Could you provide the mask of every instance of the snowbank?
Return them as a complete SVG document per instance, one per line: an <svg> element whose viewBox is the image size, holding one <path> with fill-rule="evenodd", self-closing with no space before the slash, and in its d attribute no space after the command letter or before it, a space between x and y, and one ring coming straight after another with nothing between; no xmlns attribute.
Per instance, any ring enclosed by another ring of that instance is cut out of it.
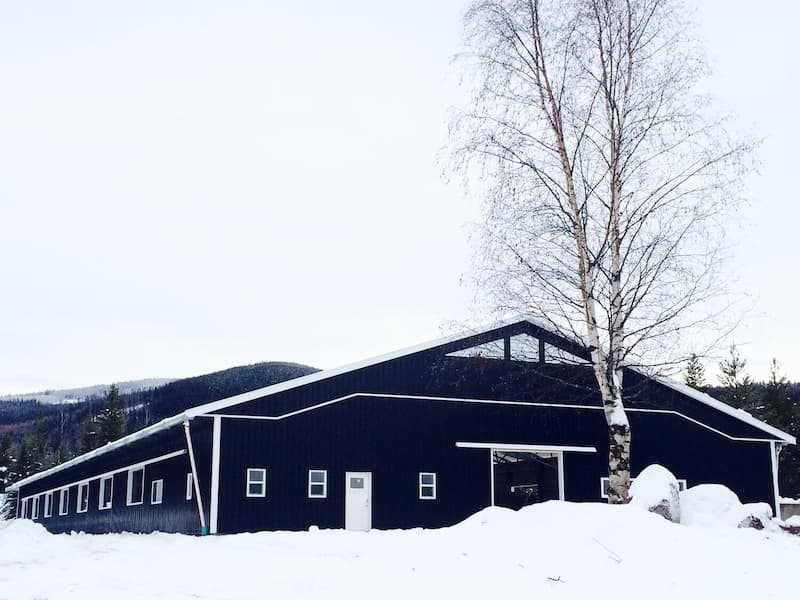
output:
<svg viewBox="0 0 800 600"><path fill-rule="evenodd" d="M636 477L630 488L631 504L657 514L673 522L680 522L680 510L679 487L678 481L670 471L661 465L654 464L647 467Z"/></svg>
<svg viewBox="0 0 800 600"><path fill-rule="evenodd" d="M742 504L736 494L723 485L713 484L702 484L681 492L680 497L682 515L681 523L686 525L708 527L754 527L759 529L769 525L772 515L772 509L768 504L762 503Z"/></svg>
<svg viewBox="0 0 800 600"><path fill-rule="evenodd" d="M302 600L328 598L408 600L414 598L551 598L561 600L640 598L658 600L723 598L730 600L761 598L793 598L797 591L792 578L800 561L800 537L752 530L675 526L658 516L633 507L551 502L514 512L499 508L487 509L456 526L437 530L377 531L366 532L321 531L292 533L264 533L198 538L174 534L50 535L39 525L18 521L0 525L0 597L23 600L36 598L93 600L146 598L251 599L268 597Z"/></svg>

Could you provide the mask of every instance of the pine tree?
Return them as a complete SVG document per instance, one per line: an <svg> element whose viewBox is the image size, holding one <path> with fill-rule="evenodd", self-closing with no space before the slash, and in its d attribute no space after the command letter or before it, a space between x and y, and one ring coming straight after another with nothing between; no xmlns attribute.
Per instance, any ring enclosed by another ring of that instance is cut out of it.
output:
<svg viewBox="0 0 800 600"><path fill-rule="evenodd" d="M99 437L98 432L98 416L90 416L83 425L83 432L81 436L81 453L86 453L99 447L98 441Z"/></svg>
<svg viewBox="0 0 800 600"><path fill-rule="evenodd" d="M122 437L123 429L123 412L120 406L119 397L119 390L117 385L113 384L110 388L105 397L105 405L102 411L98 417L97 443L98 447L114 441Z"/></svg>
<svg viewBox="0 0 800 600"><path fill-rule="evenodd" d="M721 372L719 378L721 385L727 388L722 398L729 405L751 412L757 409L752 379L745 373L746 360L741 357L735 344L731 344L729 351L729 356L718 364Z"/></svg>
<svg viewBox="0 0 800 600"><path fill-rule="evenodd" d="M32 474L37 470L35 458L29 446L28 440L23 440L20 446L19 454L17 460L15 479L22 479Z"/></svg>
<svg viewBox="0 0 800 600"><path fill-rule="evenodd" d="M794 431L798 424L798 414L800 407L792 401L789 384L785 377L781 374L777 360L773 358L770 367L769 379L766 384L763 396L763 417L768 423L785 431Z"/></svg>
<svg viewBox="0 0 800 600"><path fill-rule="evenodd" d="M686 371L684 378L686 384L696 389L701 390L705 387L705 369L697 354L692 353L688 361Z"/></svg>
<svg viewBox="0 0 800 600"><path fill-rule="evenodd" d="M4 492L7 485L11 483L10 478L13 474L13 470L15 461L12 453L10 437L6 434L0 440L0 493Z"/></svg>

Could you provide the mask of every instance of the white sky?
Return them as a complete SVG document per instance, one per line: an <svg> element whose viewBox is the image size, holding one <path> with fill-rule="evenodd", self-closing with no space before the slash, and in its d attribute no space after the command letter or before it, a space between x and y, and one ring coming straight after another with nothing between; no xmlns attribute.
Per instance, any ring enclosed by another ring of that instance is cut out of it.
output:
<svg viewBox="0 0 800 600"><path fill-rule="evenodd" d="M185 376L262 360L290 360L328 368L436 337L443 322L466 318L471 295L459 282L470 262L465 224L476 218L476 206L441 179L435 153L446 141L446 108L462 100L449 61L459 42L462 0L383 2L368 1L216 2L161 0L157 2L3 2L0 39L0 287L0 394L155 376ZM735 335L756 376L764 376L769 358L776 355L791 378L800 379L800 321L797 317L800 207L795 190L799 58L793 46L800 9L790 2L705 1L699 11L715 72L711 89L742 123L765 135L761 175L752 179L748 226L739 235L740 286L757 294L757 312Z"/></svg>

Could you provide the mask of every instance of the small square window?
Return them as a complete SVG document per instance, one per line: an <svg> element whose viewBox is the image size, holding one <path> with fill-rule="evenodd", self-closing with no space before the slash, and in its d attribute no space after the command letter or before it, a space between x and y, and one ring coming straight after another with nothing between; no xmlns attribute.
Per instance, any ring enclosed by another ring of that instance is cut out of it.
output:
<svg viewBox="0 0 800 600"><path fill-rule="evenodd" d="M355 489L363 489L364 487L364 478L358 477L354 477L350 479L350 488Z"/></svg>
<svg viewBox="0 0 800 600"><path fill-rule="evenodd" d="M69 488L64 488L60 490L59 503L59 515L63 516L68 514L69 506Z"/></svg>
<svg viewBox="0 0 800 600"><path fill-rule="evenodd" d="M436 500L436 473L426 472L419 472L419 499L432 500Z"/></svg>
<svg viewBox="0 0 800 600"><path fill-rule="evenodd" d="M98 505L100 510L106 510L112 508L113 492L113 476L101 478L100 483L99 501Z"/></svg>
<svg viewBox="0 0 800 600"><path fill-rule="evenodd" d="M89 486L88 482L79 484L78 489L77 512L80 513L84 513L88 511L89 503Z"/></svg>
<svg viewBox="0 0 800 600"><path fill-rule="evenodd" d="M308 498L327 498L327 470L309 470Z"/></svg>
<svg viewBox="0 0 800 600"><path fill-rule="evenodd" d="M150 503L154 505L161 504L163 499L163 479L160 479L152 481L151 486L151 499Z"/></svg>
<svg viewBox="0 0 800 600"><path fill-rule="evenodd" d="M44 495L44 517L47 518L52 516L53 504L53 492L50 492Z"/></svg>
<svg viewBox="0 0 800 600"><path fill-rule="evenodd" d="M266 497L266 469L262 468L247 468L246 497Z"/></svg>
<svg viewBox="0 0 800 600"><path fill-rule="evenodd" d="M187 473L186 482L186 489L185 498L188 502L188 500L192 500L193 496L193 473Z"/></svg>

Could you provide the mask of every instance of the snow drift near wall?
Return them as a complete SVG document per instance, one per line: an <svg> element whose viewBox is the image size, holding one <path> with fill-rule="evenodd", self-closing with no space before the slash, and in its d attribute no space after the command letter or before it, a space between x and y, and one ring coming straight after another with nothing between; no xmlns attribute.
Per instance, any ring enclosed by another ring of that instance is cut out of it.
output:
<svg viewBox="0 0 800 600"><path fill-rule="evenodd" d="M787 534L676 525L636 507L548 502L515 512L498 508L486 509L454 527L436 530L349 532L262 533L200 538L171 534L52 535L28 520L0 524L0 596L12 598L104 599L162 598L237 599L264 597L294 599L345 598L352 599L471 598L556 598L563 600L638 598L658 600L723 598L728 599L793 598L797 587L793 575L800 561L800 539Z"/></svg>

